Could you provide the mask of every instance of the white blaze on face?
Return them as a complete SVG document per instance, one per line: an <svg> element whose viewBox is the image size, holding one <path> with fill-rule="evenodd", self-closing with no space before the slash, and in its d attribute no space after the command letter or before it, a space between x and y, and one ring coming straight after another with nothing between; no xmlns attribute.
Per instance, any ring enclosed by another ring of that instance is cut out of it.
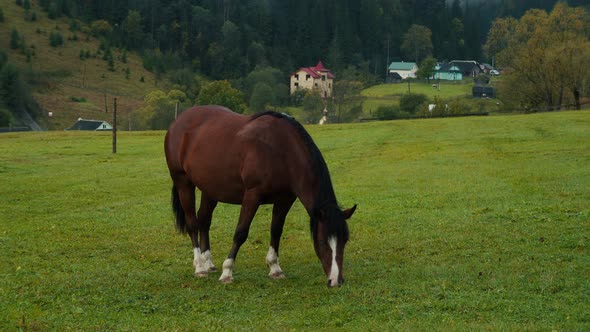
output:
<svg viewBox="0 0 590 332"><path fill-rule="evenodd" d="M332 262L331 266L329 279L330 281L330 285L333 287L338 285L338 283L339 269L336 261L337 247L337 241L336 237L331 237L328 239L328 243L332 251Z"/></svg>

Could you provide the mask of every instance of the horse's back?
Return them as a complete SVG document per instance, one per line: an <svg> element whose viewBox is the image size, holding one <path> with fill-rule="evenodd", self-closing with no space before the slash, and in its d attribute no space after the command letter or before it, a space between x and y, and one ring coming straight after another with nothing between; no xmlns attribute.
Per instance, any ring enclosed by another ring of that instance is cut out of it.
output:
<svg viewBox="0 0 590 332"><path fill-rule="evenodd" d="M240 121L244 116L237 114L226 108L221 106L195 106L181 113L169 128L167 134L168 139L173 139L178 136L182 136L188 132L193 132L206 123L210 123L210 125L215 125L215 123L225 123L229 124Z"/></svg>
<svg viewBox="0 0 590 332"><path fill-rule="evenodd" d="M240 166L243 150L240 140L236 139L238 133L248 121L248 117L233 112L226 108L219 106L196 106L182 113L170 127L165 137L165 148L166 158L171 177L176 182L190 182L201 190L217 200L239 204L243 191L240 175Z"/></svg>
<svg viewBox="0 0 590 332"><path fill-rule="evenodd" d="M240 204L244 191L255 187L266 193L289 191L290 186L290 169L295 168L293 156L303 157L304 149L298 148L297 139L292 126L285 119L269 116L245 116L234 113L223 107L195 107L182 113L168 131L165 144L167 162L172 178L181 181L188 181L217 201Z"/></svg>

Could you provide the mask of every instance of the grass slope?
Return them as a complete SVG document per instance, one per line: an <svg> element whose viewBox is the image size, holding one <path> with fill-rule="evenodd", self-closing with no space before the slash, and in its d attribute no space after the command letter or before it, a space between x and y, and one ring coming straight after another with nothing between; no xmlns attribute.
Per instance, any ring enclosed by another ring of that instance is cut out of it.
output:
<svg viewBox="0 0 590 332"><path fill-rule="evenodd" d="M268 280L264 259L268 247L270 207L261 208L238 258L233 285L224 285L217 281L218 274L202 279L193 276L190 240L175 233L169 202L170 185L162 149L164 132L122 132L117 155L112 155L109 133L64 132L4 134L0 136L0 318L0 330L195 330L201 328L216 330L254 329L259 330L315 329L382 330L590 330L590 192L590 115L589 111L497 117L440 119L307 127L328 161L339 202L346 207L358 202L360 208L350 222L351 238L345 254L345 286L327 290L320 264L314 254L308 228L308 218L298 202L287 219L280 259L288 279ZM214 215L212 242L214 261L219 267L230 247L239 207L221 204Z"/></svg>
<svg viewBox="0 0 590 332"><path fill-rule="evenodd" d="M9 59L19 65L22 69L40 73L34 95L44 111L43 118L38 120L52 130L62 130L71 126L80 117L89 119L112 120L113 97L118 97L118 122L122 128L127 128L128 113L143 104L144 94L157 88L154 75L144 69L140 58L132 52L127 52L127 62L123 63L121 50L113 49L115 71L109 71L107 62L100 56L84 60L80 59L80 51L90 51L94 56L99 48L99 41L95 38L86 36L84 32L73 32L69 30L69 20L65 18L52 21L33 0L31 12L36 12L37 20L32 22L25 20L25 10L13 1L2 2L5 19L0 25L0 44L9 55ZM20 36L24 39L26 48L35 51L29 63L21 50L13 50L8 47L10 43L10 34L13 29L17 30ZM49 41L50 32L57 32L64 36L64 46L51 47ZM109 112L105 113L105 94ZM129 67L129 79L124 73ZM79 40L72 40L75 33ZM49 112L53 112L53 117L48 117ZM76 98L86 102L75 102ZM144 82L139 81L143 75Z"/></svg>

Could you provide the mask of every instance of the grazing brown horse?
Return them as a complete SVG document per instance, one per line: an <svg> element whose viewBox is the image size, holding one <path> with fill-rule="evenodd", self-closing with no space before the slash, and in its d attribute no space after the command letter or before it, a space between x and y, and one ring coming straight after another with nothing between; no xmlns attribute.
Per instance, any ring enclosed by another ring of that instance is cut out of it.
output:
<svg viewBox="0 0 590 332"><path fill-rule="evenodd" d="M343 281L342 269L344 248L349 236L346 220L352 215L356 207L343 211L338 206L327 166L318 148L303 127L290 116L273 112L267 112L249 116L240 115L220 106L196 106L182 113L170 127L165 138L165 153L170 175L173 181L172 202L177 228L190 236L193 245L195 274L203 277L216 270L211 258L209 236L212 214L218 202L242 205L230 252L224 263L220 281L227 283L233 282L232 272L238 250L248 237L249 227L260 204L273 204L270 245L266 260L272 278L283 278L284 274L278 261L279 245L286 216L296 198L300 200L311 218L310 225L315 250L327 277L329 287L340 285ZM199 209L195 214L195 187L201 191L201 201Z"/></svg>

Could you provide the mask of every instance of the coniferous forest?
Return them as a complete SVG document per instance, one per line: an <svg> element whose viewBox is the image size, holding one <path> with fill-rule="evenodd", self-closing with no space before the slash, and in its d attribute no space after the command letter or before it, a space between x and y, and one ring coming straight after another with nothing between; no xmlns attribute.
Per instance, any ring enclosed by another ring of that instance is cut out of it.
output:
<svg viewBox="0 0 590 332"><path fill-rule="evenodd" d="M100 51L80 50L80 60L99 56L108 61L108 71L124 70L128 81L132 73L125 63L126 54L131 53L140 55L143 69L156 76L156 85L165 90L178 89L171 92L158 91L144 99L157 100L152 105L135 109L127 119L129 129L165 129L170 121L170 108L180 100L184 107L192 104L216 102L208 97L204 82L225 81L209 88L217 91L237 92L232 97L232 109L238 111L262 109L266 106L296 106L318 111L313 96L289 96L288 77L296 68L314 66L320 59L338 78L342 97L339 102L351 110L350 122L360 111L359 96L361 89L384 81L387 66L393 61L439 63L454 60L470 60L493 63L498 55L514 53L507 40L495 36L489 44L489 37L495 23L507 18L518 20L532 9L550 13L559 1L588 12L590 5L587 0L499 0L491 1L469 0L133 0L127 1L103 0L15 0L17 5L24 9L25 20L33 24L38 14L58 22L69 22L69 32L75 41L78 34L100 41ZM21 112L37 117L41 110L29 92L31 88L19 80L18 70L4 54L0 54L0 63L5 83L0 84L0 113L4 114L2 123L11 122L7 110L15 114ZM34 45L27 45L13 26L10 41L10 49L22 49L31 70L30 60ZM553 107L552 103L564 103L562 87L558 102L523 102L514 97L511 106L532 108L544 103L544 109ZM56 48L65 43L56 23L49 37L51 47ZM575 88L578 98L585 93L585 86ZM506 35L504 30L498 28L496 36ZM122 62L118 70L113 62L118 59ZM517 91L509 87L505 91Z"/></svg>
<svg viewBox="0 0 590 332"><path fill-rule="evenodd" d="M482 48L492 21L497 17L511 16L518 17L531 7L551 10L557 0L499 1L421 0L172 0L132 0L128 1L100 0L40 0L40 4L51 17L69 16L97 26L104 19L106 36L113 45L143 52L148 66L159 72L188 65L213 79L230 79L244 76L260 64L266 64L288 73L296 67L314 65L320 58L335 71L352 66L383 76L389 60L415 60L401 49L404 34L413 23L428 27L432 33L432 54L437 60L468 59L483 60ZM571 6L581 5L584 1L568 1ZM159 55L149 56L157 48Z"/></svg>

